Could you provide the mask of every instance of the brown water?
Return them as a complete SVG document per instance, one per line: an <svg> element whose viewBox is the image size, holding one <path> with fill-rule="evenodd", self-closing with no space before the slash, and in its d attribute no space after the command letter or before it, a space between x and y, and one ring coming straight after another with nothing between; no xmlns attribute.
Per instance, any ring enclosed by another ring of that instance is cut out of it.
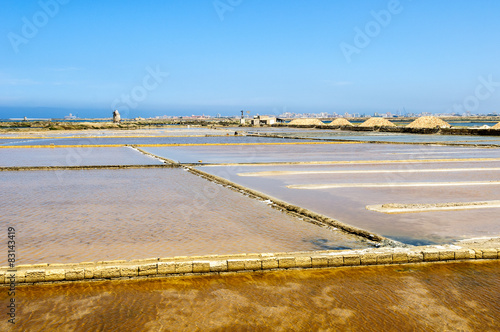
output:
<svg viewBox="0 0 500 332"><path fill-rule="evenodd" d="M2 224L15 227L17 238L17 264L46 263L59 263L188 255L223 254L353 248L365 248L369 246L355 237L311 224L270 207L264 202L249 198L180 169L140 169L106 170L93 170L36 171L0 172L0 206ZM6 255L0 257L0 265L6 265Z"/></svg>
<svg viewBox="0 0 500 332"><path fill-rule="evenodd" d="M263 274L238 274L223 276L171 278L153 280L115 281L57 285L23 286L16 290L17 312L16 331L192 331L196 330L227 331L253 330L260 331L499 331L500 316L500 261L346 268L314 270L270 272ZM0 288L0 303L8 303L7 292ZM10 328L5 317L0 322L0 329L6 331Z"/></svg>
<svg viewBox="0 0 500 332"><path fill-rule="evenodd" d="M500 185L425 187L335 188L321 189L294 189L286 186L294 185L339 183L346 185L364 183L380 183L384 184L424 182L498 181L500 177L500 170L476 170L482 168L500 168L500 162L460 162L456 163L418 163L355 165L306 165L260 166L231 166L201 167L201 169L293 204L310 209L346 223L411 244L450 243L459 239L481 236L500 236L500 225L498 221L499 208L492 208L477 210L448 211L390 215L367 210L365 205L394 203L413 204L421 203L428 204L437 203L483 201L500 199ZM259 172L310 172L308 173L264 175ZM425 172L434 169L449 170L444 172ZM242 176L252 172L256 176ZM456 172L451 171L458 168L462 170ZM338 173L320 173L325 171ZM469 171L463 169L474 169Z"/></svg>
<svg viewBox="0 0 500 332"><path fill-rule="evenodd" d="M98 147L76 147L72 148L8 148L0 149L0 167L25 166L92 166L115 165L153 165L162 164L163 162L145 155L129 147L106 148Z"/></svg>
<svg viewBox="0 0 500 332"><path fill-rule="evenodd" d="M500 158L500 149L471 148L443 146L374 144L285 144L287 145L219 146L192 146L170 147L148 147L143 149L147 152L184 163L196 163L200 160L204 163L252 163L291 162L330 161L388 160L448 159L461 158ZM290 143L291 139L284 142Z"/></svg>

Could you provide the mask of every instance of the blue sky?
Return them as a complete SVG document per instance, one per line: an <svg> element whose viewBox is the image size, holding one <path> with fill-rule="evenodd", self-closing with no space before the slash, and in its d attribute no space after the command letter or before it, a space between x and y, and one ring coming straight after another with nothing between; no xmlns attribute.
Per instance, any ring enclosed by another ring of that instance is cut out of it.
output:
<svg viewBox="0 0 500 332"><path fill-rule="evenodd" d="M500 112L500 25L500 2L493 0L452 2L417 0L384 1L282 0L223 0L117 1L52 0L30 1L3 0L0 16L0 117L55 117L77 112L80 117L109 117L113 108L117 108L127 117L165 115L212 114L237 115L242 108L254 114L276 114L284 111L295 112L362 113L407 111L441 113L453 111L479 113Z"/></svg>

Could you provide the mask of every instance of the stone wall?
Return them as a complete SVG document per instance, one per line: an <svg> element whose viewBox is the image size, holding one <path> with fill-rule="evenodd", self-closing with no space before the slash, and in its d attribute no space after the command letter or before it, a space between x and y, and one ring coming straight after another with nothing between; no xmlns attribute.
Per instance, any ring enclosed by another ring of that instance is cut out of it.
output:
<svg viewBox="0 0 500 332"><path fill-rule="evenodd" d="M456 246L429 246L409 249L405 248L387 248L339 251L326 251L275 253L201 256L143 259L126 261L124 260L89 262L74 264L44 264L22 265L16 266L14 271L6 267L0 267L0 286L8 287L12 280L11 276L15 274L15 284L47 283L121 279L208 274L223 274L239 272L270 271L291 269L332 268L346 266L405 264L445 261L455 261L489 259L500 259L500 248L480 249L461 248Z"/></svg>

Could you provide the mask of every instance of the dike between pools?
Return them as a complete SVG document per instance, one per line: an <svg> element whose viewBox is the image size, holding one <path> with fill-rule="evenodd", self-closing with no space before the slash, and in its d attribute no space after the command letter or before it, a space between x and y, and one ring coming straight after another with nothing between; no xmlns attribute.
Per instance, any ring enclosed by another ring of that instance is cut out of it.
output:
<svg viewBox="0 0 500 332"><path fill-rule="evenodd" d="M500 248L467 248L454 245L430 246L408 248L375 248L358 250L291 252L251 254L196 256L182 256L167 258L156 258L132 260L123 260L88 262L73 264L44 264L20 265L13 267L0 267L0 287L47 283L83 282L106 280L132 279L200 275L219 275L244 272L261 272L283 270L330 268L378 265L424 264L428 263L479 260L495 260L500 258Z"/></svg>

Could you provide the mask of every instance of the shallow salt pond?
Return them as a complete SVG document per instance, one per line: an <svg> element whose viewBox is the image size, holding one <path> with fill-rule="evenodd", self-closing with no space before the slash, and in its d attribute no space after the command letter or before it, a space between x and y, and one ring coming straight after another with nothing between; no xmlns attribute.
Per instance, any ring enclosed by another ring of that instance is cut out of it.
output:
<svg viewBox="0 0 500 332"><path fill-rule="evenodd" d="M16 317L16 327L20 330L111 331L159 331L168 327L168 331L205 330L308 331L482 331L497 331L500 317L500 261L390 266L374 266L294 271L283 271L254 274L245 273L221 276L199 276L150 280L116 281L51 285L24 286L16 288L16 300L19 304ZM2 303L9 301L7 291L1 291L0 296ZM7 318L0 321L0 329L8 330Z"/></svg>
<svg viewBox="0 0 500 332"><path fill-rule="evenodd" d="M145 155L129 147L104 148L96 147L74 147L70 148L0 148L0 167L22 167L59 166L94 166L117 165L158 165L163 164L163 162Z"/></svg>
<svg viewBox="0 0 500 332"><path fill-rule="evenodd" d="M73 331L122 330L269 330L439 331L444 330L480 331L497 330L500 317L500 262L485 262L359 267L212 276L27 286L18 286L16 290L17 312L16 328L20 330L69 330ZM195 255L335 249L369 247L358 238L308 223L272 208L267 203L252 199L179 169L80 170L0 172L0 217L4 225L16 227L17 264L55 263ZM387 183L500 181L500 161L477 161L394 163L384 161L480 158L500 158L499 149L372 144L312 145L286 145L144 148L165 157L186 162L216 162L379 161L371 164L253 166L213 166L200 169L339 220L410 244L449 243L462 238L500 235L498 208L444 212L432 212L389 215L366 210L367 204L456 202L500 199L499 185L394 188L388 187L356 188L349 184ZM150 165L162 163L129 148L16 148L0 149L0 166ZM159 141L165 138L124 138L115 136L134 135L140 131L101 131L105 142ZM145 135L195 135L201 133L221 134L217 130L177 129L143 131ZM287 186L325 184L346 184L344 188L296 189ZM84 142L93 138L67 137L59 142ZM195 139L202 141L241 139L232 137ZM0 302L9 302L8 292L0 291ZM6 318L0 321L0 330L9 330ZM46 133L50 135L84 135L79 133ZM1 257L0 265L6 265L6 257ZM289 133L304 131L288 128Z"/></svg>
<svg viewBox="0 0 500 332"><path fill-rule="evenodd" d="M285 137L302 138L328 139L343 140L366 141L374 142L429 143L445 143L468 144L500 144L500 136L481 136L463 135L411 134L392 133L368 131L368 132L327 129L290 128L284 127L266 128L268 127L258 128L250 128L241 129L251 133L256 133L285 136Z"/></svg>
<svg viewBox="0 0 500 332"><path fill-rule="evenodd" d="M96 136L150 136L180 136L203 135L222 135L231 134L239 127L231 128L227 128L227 127L215 129L200 127L193 127L189 128L185 126L174 126L166 126L158 128L153 127L149 128L135 129L97 129L75 130L60 130L62 131L44 130L36 131L30 130L14 132L6 132L0 133L0 138L5 137L47 137Z"/></svg>
<svg viewBox="0 0 500 332"><path fill-rule="evenodd" d="M324 139L330 139L353 140L359 141L407 143L447 143L480 144L480 142L486 144L498 144L500 140L499 136L481 136L459 135L438 135L431 134L427 135L421 134L407 134L391 133L377 132L335 131L332 130L328 131L299 133L290 133L283 136L290 137L311 138Z"/></svg>
<svg viewBox="0 0 500 332"><path fill-rule="evenodd" d="M15 227L17 234L17 264L50 263L63 263L89 261L194 255L252 253L355 248L365 248L369 246L356 237L311 224L270 207L266 204L205 180L182 169L146 169L32 171L0 172L0 207L4 224ZM0 265L6 265L6 257L1 257Z"/></svg>
<svg viewBox="0 0 500 332"><path fill-rule="evenodd" d="M500 149L418 145L381 144L357 143L338 144L334 143L320 144L294 144L289 144L278 145L220 146L191 146L157 147L145 147L144 150L150 153L184 163L196 163L200 162L207 163L262 163L285 162L313 162L318 161L322 162L329 161L337 162L342 161L399 160L432 159L479 158L500 158Z"/></svg>
<svg viewBox="0 0 500 332"><path fill-rule="evenodd" d="M190 137L165 137L161 136L155 137L115 137L111 136L101 137L69 137L47 138L36 138L30 139L26 138L16 139L4 139L0 140L0 146L17 146L48 145L117 145L166 144L224 144L247 143L269 143L296 142L296 140L264 137L242 136L233 136ZM309 140L303 140L307 142Z"/></svg>
<svg viewBox="0 0 500 332"><path fill-rule="evenodd" d="M475 162L375 164L351 165L280 165L270 166L209 166L199 167L203 171L223 177L239 184L285 201L331 217L347 224L355 226L410 244L450 243L459 239L482 236L500 236L500 226L498 219L499 208L489 208L473 210L440 211L398 214L385 214L367 210L366 205L395 203L410 204L487 201L500 199L500 162ZM322 187L317 186L334 184L339 186ZM422 186L435 183L441 184L436 186ZM412 185L405 187L392 187L396 185Z"/></svg>

